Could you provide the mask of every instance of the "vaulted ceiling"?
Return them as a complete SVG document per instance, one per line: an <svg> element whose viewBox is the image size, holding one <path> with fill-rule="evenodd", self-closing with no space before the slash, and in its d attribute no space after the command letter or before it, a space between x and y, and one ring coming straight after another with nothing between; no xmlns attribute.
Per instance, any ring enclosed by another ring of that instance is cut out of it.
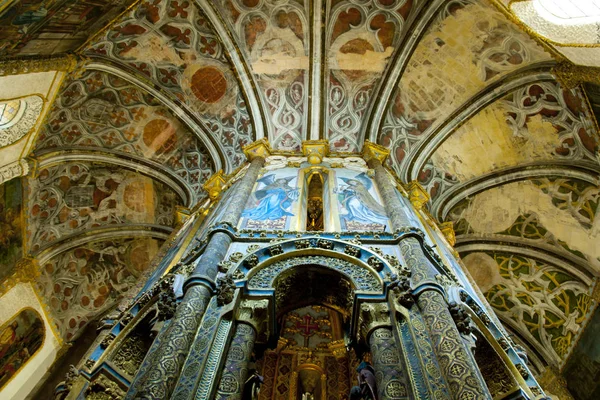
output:
<svg viewBox="0 0 600 400"><path fill-rule="evenodd" d="M241 147L263 137L278 151L298 151L303 140L328 139L333 152L359 152L366 139L390 148L389 165L403 182L417 180L431 193L430 212L440 221L454 221L457 234L456 250L502 318L546 363L562 366L594 307L591 294L600 270L597 212L599 189L598 127L585 89L565 86L556 77L557 51L529 32L500 0L141 0L124 7L121 1L101 3L89 0L13 2L0 14L0 57L47 57L73 52L79 63L65 81L37 137L32 155L38 170L27 178L26 252L39 260L42 276L39 285L66 340L74 338L90 319L112 306L138 278L174 228L174 210L180 206L192 208L207 197L201 185L218 169L230 174L245 162ZM592 103L598 105L598 88L587 87ZM40 19L26 12L37 11Z"/></svg>

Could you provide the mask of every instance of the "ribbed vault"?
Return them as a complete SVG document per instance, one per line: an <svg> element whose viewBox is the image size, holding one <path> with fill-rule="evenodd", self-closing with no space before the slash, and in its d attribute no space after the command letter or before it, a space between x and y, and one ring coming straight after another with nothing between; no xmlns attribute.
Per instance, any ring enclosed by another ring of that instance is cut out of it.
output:
<svg viewBox="0 0 600 400"><path fill-rule="evenodd" d="M430 211L437 220L455 222L458 250L498 314L549 364L562 366L595 305L590 297L600 271L597 213L599 195L598 128L584 86L564 86L555 74L556 52L526 30L501 3L490 0L213 0L140 0L99 26L90 24L86 41L63 43L56 50L30 46L36 35L0 48L0 56L46 56L50 54L75 53L79 66L65 81L37 137L32 157L38 166L27 178L26 253L40 261L42 276L39 286L65 338L74 339L88 321L111 307L142 274L144 267L173 229L175 208L198 206L207 196L202 186L217 170L229 175L245 162L242 146L266 137L275 150L296 151L304 140L328 139L333 152L359 152L366 139L390 148L389 165L404 182L418 180L431 195ZM522 295L528 290L536 292L535 302ZM593 100L598 98L596 87L587 86ZM11 23L10 14L3 14L0 23Z"/></svg>

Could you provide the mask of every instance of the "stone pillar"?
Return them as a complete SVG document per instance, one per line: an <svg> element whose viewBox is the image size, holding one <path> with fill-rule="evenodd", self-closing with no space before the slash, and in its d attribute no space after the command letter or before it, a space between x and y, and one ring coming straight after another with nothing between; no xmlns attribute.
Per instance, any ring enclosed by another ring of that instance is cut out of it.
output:
<svg viewBox="0 0 600 400"><path fill-rule="evenodd" d="M212 236L196 266L185 285L185 294L173 318L164 333L158 338L160 345L155 347L147 355L125 399L161 399L168 398L172 392L179 376L180 372L209 301L216 287L215 280L218 270L218 263L224 259L231 240L227 234L219 232ZM235 227L241 215L264 162L264 157L255 156L252 160L246 174L235 187L236 193L232 196L223 213L223 222Z"/></svg>
<svg viewBox="0 0 600 400"><path fill-rule="evenodd" d="M446 302L435 276L439 274L425 254L418 239L414 237L409 237L402 240L400 247L401 252L411 273L411 286L418 299L417 303L426 324L440 368L448 385L453 399L491 399L489 392L477 366L473 356L463 340L448 309ZM375 180L383 199L385 209L389 216L394 230L411 225L408 215L416 210L406 208L397 196L394 185L381 162L385 159L385 149L381 149L376 145L370 144L365 152L370 168L375 169Z"/></svg>
<svg viewBox="0 0 600 400"><path fill-rule="evenodd" d="M238 323L228 351L227 358L221 376L215 399L220 400L240 400L248 374L248 366L256 337L256 332L253 326L243 323Z"/></svg>
<svg viewBox="0 0 600 400"><path fill-rule="evenodd" d="M375 375L377 383L378 395L379 399L408 399L409 388L404 372L405 366L394 337L390 316L390 309L387 303L365 303L361 306L359 319L361 335L369 345L373 361L372 365L375 371Z"/></svg>
<svg viewBox="0 0 600 400"><path fill-rule="evenodd" d="M373 368L375 368L378 391L378 398L394 400L401 399L408 399L408 392L404 377L400 368L401 364L400 355L391 329L387 327L376 328L370 335L369 340L369 345L373 360Z"/></svg>

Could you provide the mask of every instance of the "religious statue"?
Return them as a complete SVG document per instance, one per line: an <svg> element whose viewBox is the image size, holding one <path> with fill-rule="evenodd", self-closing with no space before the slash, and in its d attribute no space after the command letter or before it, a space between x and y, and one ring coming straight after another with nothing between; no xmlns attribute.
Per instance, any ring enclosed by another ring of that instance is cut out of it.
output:
<svg viewBox="0 0 600 400"><path fill-rule="evenodd" d="M359 386L355 386L351 389L350 396L350 400L378 400L375 373L373 368L367 361L362 361L357 368Z"/></svg>

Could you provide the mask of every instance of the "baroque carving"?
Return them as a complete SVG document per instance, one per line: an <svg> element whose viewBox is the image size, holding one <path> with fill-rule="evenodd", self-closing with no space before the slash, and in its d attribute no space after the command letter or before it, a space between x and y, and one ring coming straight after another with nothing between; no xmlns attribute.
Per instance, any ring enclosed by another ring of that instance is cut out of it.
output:
<svg viewBox="0 0 600 400"><path fill-rule="evenodd" d="M371 256L367 261L368 265L369 265L375 269L376 271L380 272L384 269L384 265L382 261L378 258L375 256Z"/></svg>
<svg viewBox="0 0 600 400"><path fill-rule="evenodd" d="M382 303L363 303L360 308L359 323L360 335L366 342L370 333L375 329L381 327L391 327L390 312L389 306L385 303L381 302Z"/></svg>
<svg viewBox="0 0 600 400"><path fill-rule="evenodd" d="M252 254L245 259L244 263L247 268L250 269L258 265L259 261L258 257L254 254Z"/></svg>
<svg viewBox="0 0 600 400"><path fill-rule="evenodd" d="M104 337L100 345L102 349L107 349L110 345L116 338L116 335L111 332Z"/></svg>
<svg viewBox="0 0 600 400"><path fill-rule="evenodd" d="M463 308L463 307L455 302L451 302L449 305L449 310L452 317L460 333L466 335L470 335L471 331L471 319L467 312Z"/></svg>
<svg viewBox="0 0 600 400"><path fill-rule="evenodd" d="M346 245L344 251L344 253L354 257L360 257L361 252L360 248L349 245Z"/></svg>
<svg viewBox="0 0 600 400"><path fill-rule="evenodd" d="M309 248L311 244L309 240L305 239L301 239L303 240L298 240L294 242L296 249L300 250L301 249L305 249Z"/></svg>
<svg viewBox="0 0 600 400"><path fill-rule="evenodd" d="M254 327L258 337L269 337L269 314L268 305L269 303L267 299L255 300L246 299L242 301L237 310L237 318L238 322L244 322Z"/></svg>
<svg viewBox="0 0 600 400"><path fill-rule="evenodd" d="M333 242L323 239L318 239L317 242L317 247L328 250L332 250L333 248Z"/></svg>
<svg viewBox="0 0 600 400"><path fill-rule="evenodd" d="M172 319L177 307L175 294L173 290L173 276L160 282L160 289L161 289L157 303L158 309L158 317L159 321L164 321Z"/></svg>
<svg viewBox="0 0 600 400"><path fill-rule="evenodd" d="M127 336L115 354L112 360L112 363L130 376L134 376L142 363L148 349L145 347L143 339L140 334L134 334Z"/></svg>
<svg viewBox="0 0 600 400"><path fill-rule="evenodd" d="M323 256L307 256L305 257L297 257L286 259L263 268L250 278L247 286L251 289L264 289L272 287L274 279L281 273L286 270L303 265L318 265L338 271L348 277L354 284L357 290L372 292L380 292L382 287L380 282L376 275L366 269L351 263L347 261Z"/></svg>
<svg viewBox="0 0 600 400"><path fill-rule="evenodd" d="M217 302L219 306L227 305L233 300L234 294L236 288L234 280L231 275L225 275L227 276L217 278Z"/></svg>
<svg viewBox="0 0 600 400"><path fill-rule="evenodd" d="M103 375L91 383L89 387L86 391L86 400L117 400L125 398L125 391L116 383L112 381Z"/></svg>
<svg viewBox="0 0 600 400"><path fill-rule="evenodd" d="M272 256L277 256L275 255L283 254L283 249L281 245L275 245L268 248L269 254Z"/></svg>

